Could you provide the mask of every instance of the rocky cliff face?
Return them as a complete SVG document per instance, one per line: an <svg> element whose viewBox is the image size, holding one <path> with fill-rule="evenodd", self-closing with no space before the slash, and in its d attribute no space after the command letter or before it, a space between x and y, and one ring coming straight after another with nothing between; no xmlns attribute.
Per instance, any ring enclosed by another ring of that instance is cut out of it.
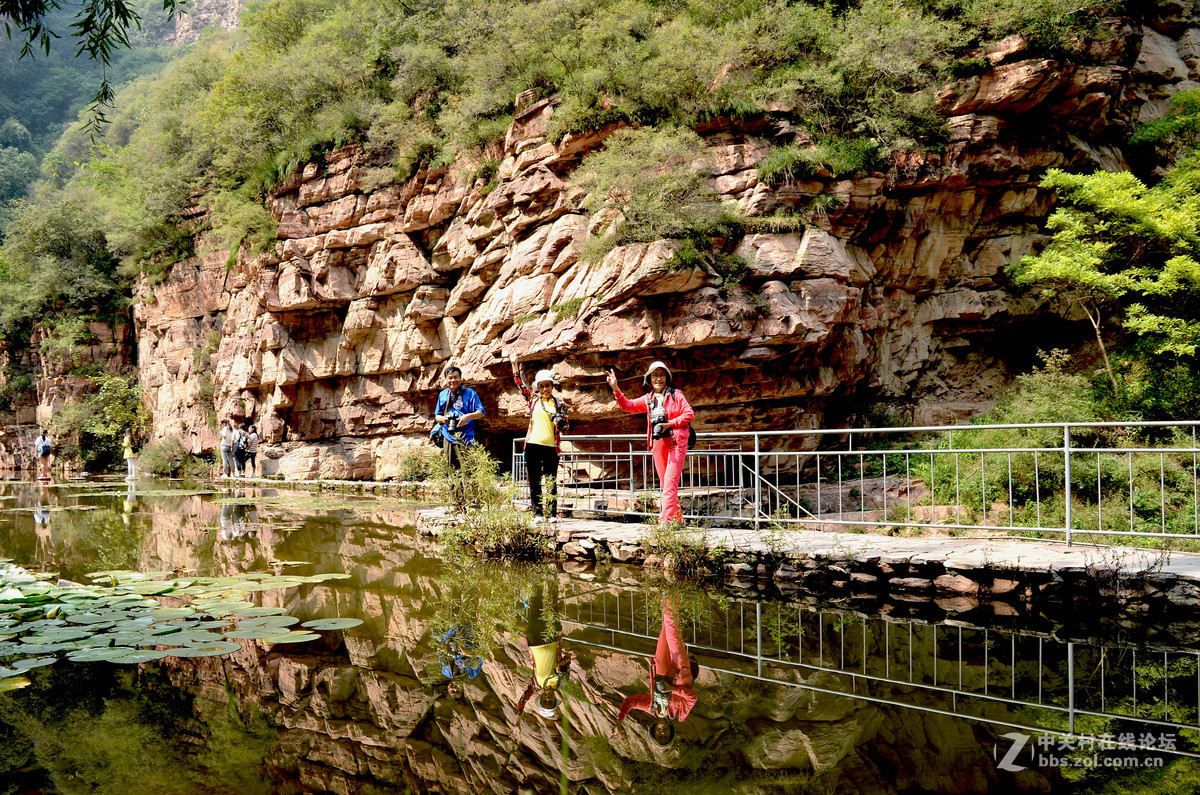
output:
<svg viewBox="0 0 1200 795"><path fill-rule="evenodd" d="M246 4L245 0L192 0L182 7L182 12L177 15L172 33L168 37L168 43L177 45L193 43L199 40L201 33L207 28L212 27L230 30L237 26L240 12Z"/></svg>
<svg viewBox="0 0 1200 795"><path fill-rule="evenodd" d="M452 360L485 400L490 437L499 443L524 429L524 406L508 380L507 357L515 352L526 368L552 367L564 384L564 395L584 430L632 430L638 423L620 418L602 381L602 367L615 364L632 390L650 360L663 359L677 372L704 431L832 425L844 419L848 407L895 401L919 424L952 420L986 409L1015 368L1027 364L1054 321L1008 289L1003 268L1036 248L1053 198L1036 186L1045 169L1127 168L1123 146L1131 122L1164 114L1171 92L1191 85L1200 61L1200 30L1164 24L1162 31L1112 21L1110 35L1085 43L1091 66L1071 66L1031 55L1018 37L989 49L985 73L949 84L936 97L951 133L943 150L896 156L891 172L836 179L827 173L774 187L760 180L756 167L772 143L807 141L782 110L751 123L717 119L699 130L711 151L711 183L724 201L750 217L804 213L811 223L804 231L749 234L727 244L750 264L741 285L725 291L705 269L672 270L673 241L622 246L594 264L579 259L582 245L604 220L583 212L568 180L584 154L601 146L613 127L553 143L545 136L553 99L521 107L503 143L497 181L471 180L472 166L421 172L401 184L380 184L381 161L353 146L338 150L279 184L271 198L280 241L261 257L242 254L228 270L224 251L177 264L166 284L139 286L135 316L142 384L154 411L156 437L178 435L195 450L212 448L210 393L220 415L256 419L267 445L267 471L298 477L394 477L399 450L425 434L441 371ZM818 195L836 198L826 212L812 209ZM212 357L194 355L211 337Z"/></svg>

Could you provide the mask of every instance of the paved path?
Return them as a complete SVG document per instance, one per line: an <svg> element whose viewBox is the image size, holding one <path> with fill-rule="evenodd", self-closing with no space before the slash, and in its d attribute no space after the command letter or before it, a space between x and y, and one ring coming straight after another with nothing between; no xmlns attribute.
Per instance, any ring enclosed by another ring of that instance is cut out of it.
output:
<svg viewBox="0 0 1200 795"><path fill-rule="evenodd" d="M948 571L987 571L1084 573L1089 570L1130 577L1153 574L1163 577L1200 581L1200 554L1122 547L1101 547L1044 540L933 537L911 538L851 533L833 533L808 530L784 530L774 553L796 561L814 560L895 566L939 564ZM561 519L558 525L558 539L567 557L590 557L590 554L574 554L576 545L587 551L602 543L617 560L629 560L628 553L641 547L648 530L647 525L588 519ZM761 532L753 530L710 529L702 532L710 548L724 547L747 559L769 554L773 551ZM444 508L417 511L417 526L421 531L432 535L449 518Z"/></svg>

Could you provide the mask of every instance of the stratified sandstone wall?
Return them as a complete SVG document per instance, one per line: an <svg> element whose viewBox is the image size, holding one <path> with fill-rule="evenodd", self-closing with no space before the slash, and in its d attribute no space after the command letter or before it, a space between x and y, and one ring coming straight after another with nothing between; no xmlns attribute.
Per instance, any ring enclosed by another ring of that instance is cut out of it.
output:
<svg viewBox="0 0 1200 795"><path fill-rule="evenodd" d="M198 401L211 381L219 414L256 419L267 445L266 471L297 477L395 477L400 450L425 434L441 368L453 360L485 398L493 440L524 429L523 405L508 381L507 357L514 352L528 369L553 366L584 430L629 430L637 425L619 416L602 381L602 366L617 365L631 389L649 361L662 358L678 371L703 431L836 424L849 407L871 401L903 401L917 423L953 420L982 410L1046 337L1047 313L1007 289L1003 268L1036 248L1052 198L1036 186L1045 168L1123 169L1130 122L1165 112L1166 98L1195 75L1200 30L1143 31L1114 20L1111 36L1088 44L1092 66L1072 66L1029 56L1019 37L990 49L987 73L948 85L936 98L951 131L944 150L900 156L891 172L838 180L827 174L773 188L759 180L756 166L773 143L808 140L781 112L750 124L718 120L699 130L712 152L711 181L723 200L751 217L804 212L818 195L839 199L804 232L748 235L730 243L751 265L742 287L723 292L708 271L668 269L675 244L669 241L619 247L595 265L579 260L582 243L603 221L584 212L568 180L584 154L599 147L614 128L553 143L545 137L553 100L521 108L503 144L497 184L469 181L470 165L377 187L382 163L354 147L340 149L277 186L270 205L279 222L279 243L264 256L241 256L228 272L223 251L178 265L165 285L139 287L135 315L143 387L155 413L155 436L178 435L196 450L211 449L215 439ZM193 354L216 328L221 338L210 362ZM577 304L578 314L554 309Z"/></svg>

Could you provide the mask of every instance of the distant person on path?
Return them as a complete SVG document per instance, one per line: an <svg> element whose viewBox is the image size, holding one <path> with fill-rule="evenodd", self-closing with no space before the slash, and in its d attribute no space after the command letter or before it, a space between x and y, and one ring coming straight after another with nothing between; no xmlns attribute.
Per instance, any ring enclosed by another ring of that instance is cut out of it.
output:
<svg viewBox="0 0 1200 795"><path fill-rule="evenodd" d="M451 365L444 372L443 378L445 387L440 393L435 408L435 425L430 437L445 450L451 467L456 470L460 465L460 445L473 444L475 439L474 421L485 416L483 405L477 393L471 388L463 385L461 368Z"/></svg>
<svg viewBox="0 0 1200 795"><path fill-rule="evenodd" d="M234 434L232 446L233 455L237 476L245 478L245 467L248 455L249 434L244 423L242 427L234 426Z"/></svg>
<svg viewBox="0 0 1200 795"><path fill-rule="evenodd" d="M662 488L659 522L682 521L683 517L678 495L679 484L688 447L690 422L694 419L694 411L681 391L672 386L672 375L664 362L654 361L642 379L648 394L630 401L619 388L615 371L610 368L606 373L606 379L620 408L627 413L644 413L648 414L647 441Z"/></svg>
<svg viewBox="0 0 1200 795"><path fill-rule="evenodd" d="M221 437L220 446L222 465L222 477L231 477L234 470L234 464L232 451L234 438L234 431L231 420L227 419L223 419L221 423L220 433Z"/></svg>
<svg viewBox="0 0 1200 795"><path fill-rule="evenodd" d="M673 604L664 598L662 623L655 655L649 661L651 693L631 696L624 699L610 737L614 737L630 711L635 709L649 713L653 718L650 735L659 746L666 747L672 743L675 733L674 722L685 722L697 701L697 695L692 686L699 667L690 657L681 636Z"/></svg>
<svg viewBox="0 0 1200 795"><path fill-rule="evenodd" d="M133 440L131 430L127 429L124 436L123 443L123 456L127 464L127 472L126 481L133 481L136 477L136 467L137 457L133 447Z"/></svg>
<svg viewBox="0 0 1200 795"><path fill-rule="evenodd" d="M548 720L554 720L557 714L558 692L568 678L573 654L562 650L562 634L561 621L557 613L558 581L556 576L550 576L549 581L549 607L545 600L546 583L540 579L527 605L527 623L526 642L534 670L528 685L517 706L517 723L516 736L520 735L520 720L527 702L536 694L537 698L535 707L539 715Z"/></svg>
<svg viewBox="0 0 1200 795"><path fill-rule="evenodd" d="M247 467L248 473L247 477L256 477L256 460L259 441L256 425L250 425L248 430L246 454Z"/></svg>
<svg viewBox="0 0 1200 795"><path fill-rule="evenodd" d="M560 458L559 454L560 434L568 429L569 423L566 414L566 408L553 393L555 384L551 370L541 370L537 372L533 384L534 395L521 376L518 364L514 357L511 361L514 380L529 404L530 420L524 443L525 460L528 471L531 507L535 517L542 517L553 523L557 516L557 475ZM550 496L548 502L543 503L543 477L550 480Z"/></svg>
<svg viewBox="0 0 1200 795"><path fill-rule="evenodd" d="M39 436L35 440L35 454L38 464L39 479L50 479L53 460L53 445L44 427L40 432Z"/></svg>

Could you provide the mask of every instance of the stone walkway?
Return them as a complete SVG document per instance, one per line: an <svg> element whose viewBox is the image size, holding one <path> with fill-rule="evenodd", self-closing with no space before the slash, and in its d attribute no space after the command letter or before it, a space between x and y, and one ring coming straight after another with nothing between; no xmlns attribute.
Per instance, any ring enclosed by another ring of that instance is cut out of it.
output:
<svg viewBox="0 0 1200 795"><path fill-rule="evenodd" d="M712 529L700 532L710 550L726 550L717 560L733 582L764 581L826 599L857 598L928 599L954 604L954 609L962 612L980 604L993 604L997 615L1015 615L1023 609L1034 609L1064 622L1081 621L1098 613L1109 616L1156 615L1165 610L1175 621L1191 621L1200 611L1200 554L1121 547L1101 547L1042 540L931 537L913 538L786 529L772 547L763 533L753 530ZM671 564L646 546L647 525L586 519L562 519L557 526L556 541L559 556L582 563L611 561L657 567ZM453 519L443 507L416 512L416 526L422 534L434 536Z"/></svg>
<svg viewBox="0 0 1200 795"><path fill-rule="evenodd" d="M805 530L788 530L773 554L794 560L815 559L841 563L852 562L891 565L916 565L939 564L948 570L979 570L1045 572L1070 572L1102 569L1125 577L1155 574L1200 582L1200 554L1125 547L1104 547L1039 540L933 537L911 538L853 533L835 533ZM642 547L647 533L647 525L589 519L560 519L556 538L565 557L589 557L576 551L576 547L587 549L604 544L618 561L628 559L625 549ZM771 547L756 530L713 529L702 532L710 549L724 547L742 557L765 557L773 555ZM416 512L417 528L427 535L437 535L437 528L448 521L449 515L443 507Z"/></svg>

